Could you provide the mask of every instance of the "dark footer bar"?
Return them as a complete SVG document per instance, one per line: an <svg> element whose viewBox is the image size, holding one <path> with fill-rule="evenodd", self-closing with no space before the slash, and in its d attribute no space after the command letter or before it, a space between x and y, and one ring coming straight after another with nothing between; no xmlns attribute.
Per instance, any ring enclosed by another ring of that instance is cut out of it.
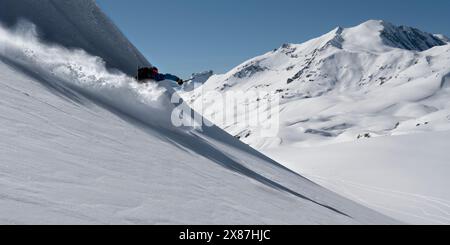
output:
<svg viewBox="0 0 450 245"><path fill-rule="evenodd" d="M160 244L168 243L185 244L280 244L280 242L295 242L292 244L302 244L312 240L316 242L354 242L358 243L377 242L383 243L396 241L401 242L408 240L429 242L440 237L446 239L450 231L447 226L0 226L0 235L4 240L8 236L18 242L23 239L35 241L54 242L69 242L86 243L111 241L116 243L135 244L151 244L156 241Z"/></svg>

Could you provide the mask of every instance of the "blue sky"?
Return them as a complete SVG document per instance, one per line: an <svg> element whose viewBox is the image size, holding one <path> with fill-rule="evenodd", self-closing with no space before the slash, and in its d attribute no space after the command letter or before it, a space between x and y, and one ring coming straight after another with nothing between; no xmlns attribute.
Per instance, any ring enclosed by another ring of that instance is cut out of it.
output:
<svg viewBox="0 0 450 245"><path fill-rule="evenodd" d="M96 0L98 4L147 58L163 72L169 72L187 77L192 73L211 69L218 73L222 73L253 57L264 53L280 46L284 43L300 43L323 34L337 26L350 27L370 19L382 19L398 25L408 25L433 33L443 33L450 37L450 1L444 0L324 0L197 0Z"/></svg>

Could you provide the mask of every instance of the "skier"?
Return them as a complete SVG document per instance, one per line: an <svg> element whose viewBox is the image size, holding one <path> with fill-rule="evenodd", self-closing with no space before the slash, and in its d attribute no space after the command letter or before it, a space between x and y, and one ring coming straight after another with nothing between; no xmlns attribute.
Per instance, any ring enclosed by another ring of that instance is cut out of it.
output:
<svg viewBox="0 0 450 245"><path fill-rule="evenodd" d="M138 74L136 78L139 82L145 82L145 80L153 80L158 82L160 81L167 80L171 80L177 82L179 86L183 85L184 81L178 77L174 75L170 74L163 74L159 73L159 71L157 67L146 67L142 68L138 68Z"/></svg>

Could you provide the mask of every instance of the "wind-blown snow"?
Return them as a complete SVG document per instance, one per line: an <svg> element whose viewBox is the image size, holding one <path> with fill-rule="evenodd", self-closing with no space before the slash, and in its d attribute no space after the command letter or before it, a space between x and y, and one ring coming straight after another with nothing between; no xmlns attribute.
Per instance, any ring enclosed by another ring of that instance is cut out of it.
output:
<svg viewBox="0 0 450 245"><path fill-rule="evenodd" d="M0 22L10 27L16 25L16 23L22 19L32 22L39 27L39 33L41 38L46 41L55 44L61 45L68 48L79 48L84 50L90 54L100 57L105 60L108 67L116 68L130 75L135 75L137 66L146 66L150 64L143 56L128 40L103 12L97 6L94 0L79 0L75 1L71 0L2 0L0 3Z"/></svg>
<svg viewBox="0 0 450 245"><path fill-rule="evenodd" d="M288 170L277 163L235 139L216 127L204 128L200 131L192 128L174 128L169 121L174 105L169 102L174 91L166 84L138 84L130 77L119 71L105 68L123 61L113 59L111 64L82 50L69 48L58 42L46 43L36 36L40 27L23 22L14 30L0 28L0 149L0 224L187 224L337 224L396 223L391 219L335 194ZM61 1L62 12L73 11L76 17L91 6L94 12L98 11L92 1ZM52 1L42 1L39 9L47 9L55 5ZM94 22L86 24L101 29L105 23ZM47 22L50 16L38 11L43 22ZM69 9L75 2L85 7ZM57 15L56 20L67 21L66 16ZM56 30L46 26L48 33ZM82 30L75 35L87 35ZM126 66L118 68L126 72ZM78 18L67 18L74 21Z"/></svg>
<svg viewBox="0 0 450 245"><path fill-rule="evenodd" d="M36 28L33 24L23 21L18 24L13 33L4 28L0 28L0 40L1 56L4 61L13 64L31 72L35 76L41 77L48 81L50 86L57 90L63 90L67 87L71 88L95 97L103 103L114 106L116 109L127 108L127 113L132 113L128 110L135 110L135 116L140 114L152 112L160 116L152 118L152 122L155 123L164 118L166 120L159 123L161 125L170 125L170 118L168 115L173 107L166 101L157 101L163 98L161 95L166 92L165 88L159 87L155 84L151 83L147 84L138 84L134 79L119 71L111 71L106 69L105 63L101 58L89 55L84 50L70 50L58 45L48 45L40 42L37 36Z"/></svg>

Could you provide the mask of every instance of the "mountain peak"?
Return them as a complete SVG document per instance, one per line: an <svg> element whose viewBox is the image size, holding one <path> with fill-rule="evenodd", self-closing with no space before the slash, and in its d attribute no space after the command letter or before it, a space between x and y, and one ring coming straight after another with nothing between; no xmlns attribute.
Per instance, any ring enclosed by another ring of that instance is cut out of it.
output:
<svg viewBox="0 0 450 245"><path fill-rule="evenodd" d="M402 25L398 26L383 20L369 20L354 27L344 29L342 32L342 36L348 47L376 51L382 51L388 48L398 48L413 51L423 51L438 46L446 45L448 38L442 37L428 33L412 27Z"/></svg>
<svg viewBox="0 0 450 245"><path fill-rule="evenodd" d="M359 26L373 27L380 26L384 26L382 27L392 25L391 23L383 20L370 19L372 20L368 20L360 24Z"/></svg>

